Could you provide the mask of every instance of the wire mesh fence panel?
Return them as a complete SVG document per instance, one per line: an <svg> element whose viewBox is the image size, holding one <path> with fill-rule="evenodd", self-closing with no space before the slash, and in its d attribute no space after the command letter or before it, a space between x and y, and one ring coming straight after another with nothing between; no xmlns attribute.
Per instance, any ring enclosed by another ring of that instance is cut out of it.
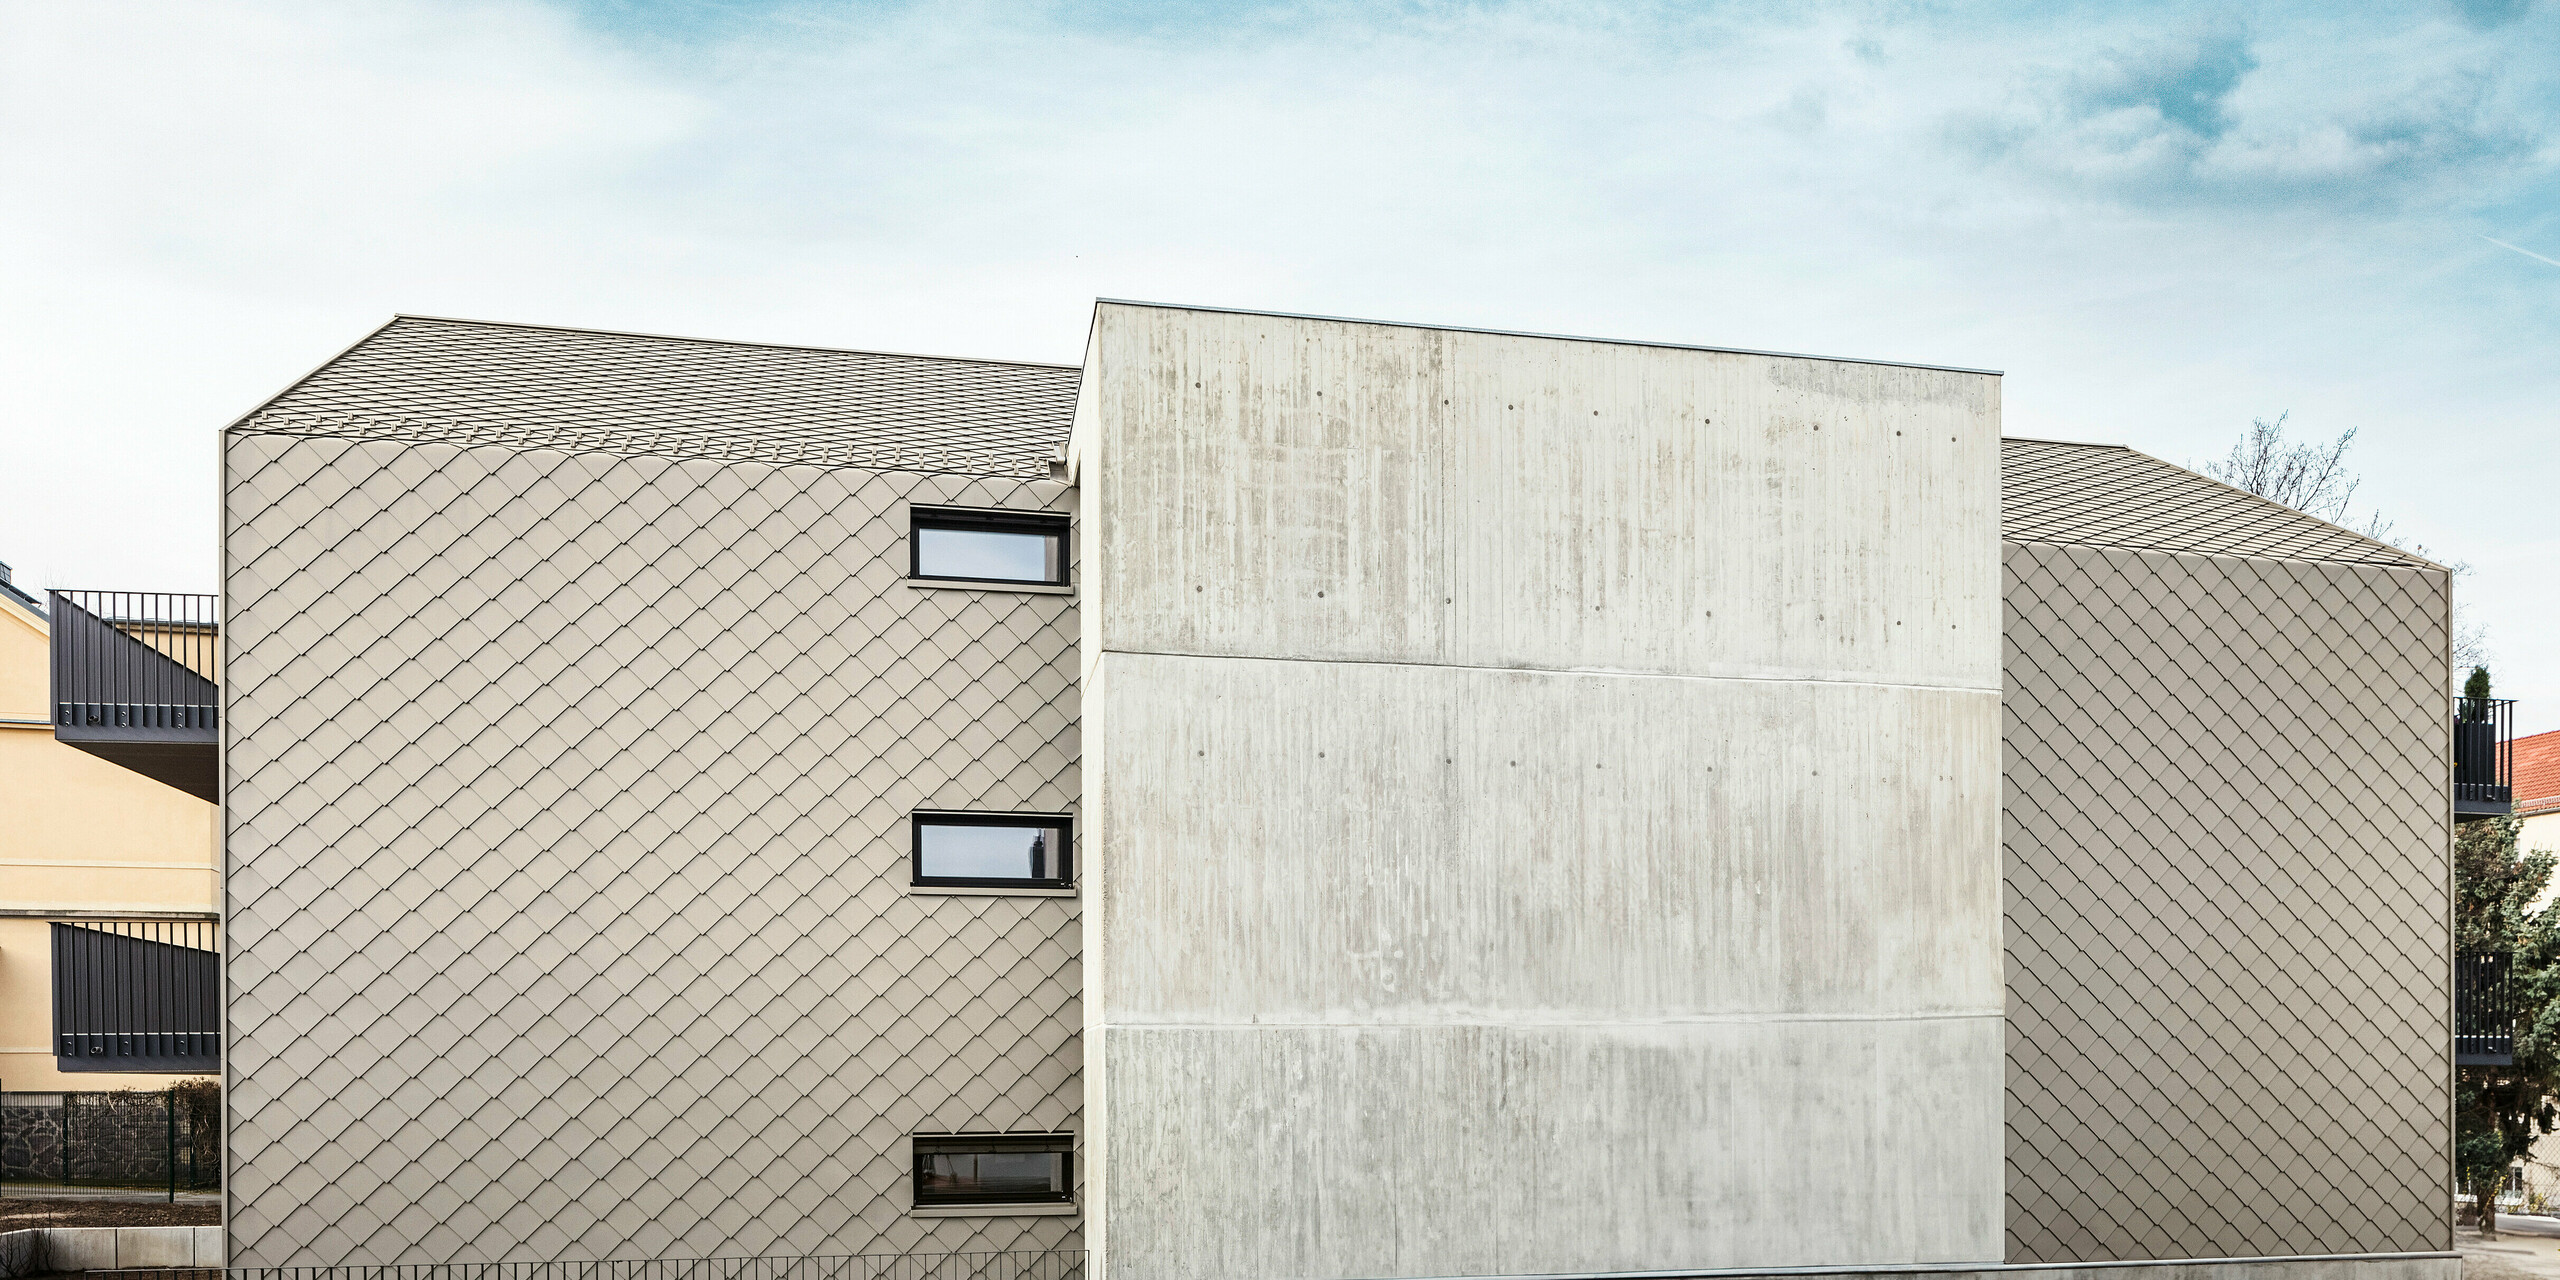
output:
<svg viewBox="0 0 2560 1280"><path fill-rule="evenodd" d="M710 1259L272 1268L234 1268L223 1273L225 1280L1084 1280L1087 1254L1082 1250L1003 1251Z"/></svg>
<svg viewBox="0 0 2560 1280"><path fill-rule="evenodd" d="M0 1094L0 1188L35 1189L86 1187L169 1192L217 1190L222 1173L219 1088L208 1083L169 1089Z"/></svg>

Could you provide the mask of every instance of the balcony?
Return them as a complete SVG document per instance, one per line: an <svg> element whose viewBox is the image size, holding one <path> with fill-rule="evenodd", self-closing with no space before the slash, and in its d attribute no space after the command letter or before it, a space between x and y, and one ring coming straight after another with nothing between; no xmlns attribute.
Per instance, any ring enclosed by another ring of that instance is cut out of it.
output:
<svg viewBox="0 0 2560 1280"><path fill-rule="evenodd" d="M2457 1065L2507 1066L2513 1063L2513 1012L2510 998L2507 957L2491 955L2465 955L2455 959L2455 1058Z"/></svg>
<svg viewBox="0 0 2560 1280"><path fill-rule="evenodd" d="M2454 809L2457 819L2506 815L2512 811L2512 725L2513 699L2457 697L2453 733L2454 779Z"/></svg>
<svg viewBox="0 0 2560 1280"><path fill-rule="evenodd" d="M216 597L209 595L58 590L50 592L53 724L56 739L210 802L217 800L218 716Z"/></svg>
<svg viewBox="0 0 2560 1280"><path fill-rule="evenodd" d="M219 926L210 920L126 920L55 923L51 926L54 991L54 1034L58 1070L66 1072L216 1073L220 1066Z"/></svg>

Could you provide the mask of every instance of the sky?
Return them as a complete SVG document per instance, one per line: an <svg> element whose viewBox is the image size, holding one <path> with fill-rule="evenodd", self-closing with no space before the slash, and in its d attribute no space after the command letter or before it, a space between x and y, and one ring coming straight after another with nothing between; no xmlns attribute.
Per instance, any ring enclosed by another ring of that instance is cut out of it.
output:
<svg viewBox="0 0 2560 1280"><path fill-rule="evenodd" d="M2378 511L2432 557L2469 565L2457 589L2526 732L2560 728L2560 409L2560 0L2285 5L901 4L479 0L0 3L0 553L25 587L214 588L217 430L397 312L957 355L1075 361L1098 296L2001 368L2008 434L2123 443L2190 465L2220 456L2254 418L2282 415L2303 439L2355 430L2356 520Z"/></svg>

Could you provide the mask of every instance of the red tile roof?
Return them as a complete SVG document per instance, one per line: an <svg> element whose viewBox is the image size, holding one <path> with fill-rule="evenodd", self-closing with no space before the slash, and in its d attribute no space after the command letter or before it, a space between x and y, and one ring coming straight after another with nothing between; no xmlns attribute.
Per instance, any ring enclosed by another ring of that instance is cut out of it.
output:
<svg viewBox="0 0 2560 1280"><path fill-rule="evenodd" d="M2519 814L2560 810L2560 731L2551 731L2512 740L2514 809Z"/></svg>

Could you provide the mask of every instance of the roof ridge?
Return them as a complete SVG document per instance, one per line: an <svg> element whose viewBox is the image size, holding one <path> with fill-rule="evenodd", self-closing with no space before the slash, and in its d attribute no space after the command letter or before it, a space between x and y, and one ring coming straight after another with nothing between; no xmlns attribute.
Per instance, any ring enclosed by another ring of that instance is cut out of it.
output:
<svg viewBox="0 0 2560 1280"><path fill-rule="evenodd" d="M715 338L641 331L527 322L485 320L404 312L395 314L382 328L404 321L491 328L618 337L728 347L812 352L841 355L863 355L965 364L988 365L1081 372L1081 364L825 346L810 344Z"/></svg>

